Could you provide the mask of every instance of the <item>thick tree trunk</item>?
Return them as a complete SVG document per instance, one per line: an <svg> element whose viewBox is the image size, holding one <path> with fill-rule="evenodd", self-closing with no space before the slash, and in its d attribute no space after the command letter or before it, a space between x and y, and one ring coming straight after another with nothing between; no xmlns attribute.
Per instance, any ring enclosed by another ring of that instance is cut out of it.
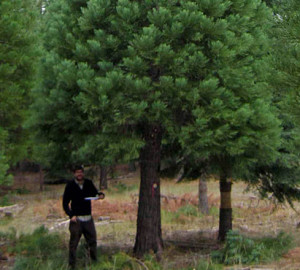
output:
<svg viewBox="0 0 300 270"><path fill-rule="evenodd" d="M231 187L232 185L231 181L228 181L228 177L226 173L222 173L220 179L220 188L221 202L220 206L219 225L219 233L218 238L220 241L224 241L226 237L227 232L231 230L232 230L232 217L231 196Z"/></svg>
<svg viewBox="0 0 300 270"><path fill-rule="evenodd" d="M161 228L161 219L160 196L160 180L159 176L160 158L162 131L160 126L156 125L152 125L145 127L143 132L145 141L145 146L141 149L140 156L140 162L141 178L139 198L137 224L137 230L134 251L135 255L139 257L152 250L159 255L163 248L163 244Z"/></svg>
<svg viewBox="0 0 300 270"><path fill-rule="evenodd" d="M100 190L106 190L108 188L107 177L107 167L105 166L100 166Z"/></svg>
<svg viewBox="0 0 300 270"><path fill-rule="evenodd" d="M200 178L199 177L198 195L199 196L198 203L199 211L204 214L208 214L209 212L208 202L207 193L207 189L206 174L202 174Z"/></svg>

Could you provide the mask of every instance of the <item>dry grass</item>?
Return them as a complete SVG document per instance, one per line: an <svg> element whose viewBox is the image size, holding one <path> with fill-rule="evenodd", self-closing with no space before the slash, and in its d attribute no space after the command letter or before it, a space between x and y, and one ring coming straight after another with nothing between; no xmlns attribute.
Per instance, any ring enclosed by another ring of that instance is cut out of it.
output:
<svg viewBox="0 0 300 270"><path fill-rule="evenodd" d="M179 209L188 205L197 206L198 181L185 182L177 184L173 180L163 179L161 185L161 193L166 197L162 198L162 222L163 235L168 245L165 251L166 261L162 263L170 263L177 256L184 260L195 260L204 255L203 251L186 253L174 252L174 245L170 242L178 240L186 231L185 237L186 241L203 242L204 247L207 243L203 239L216 239L218 224L219 192L219 182L212 178L208 183L208 199L211 210L209 215L192 215L178 214ZM262 200L252 192L245 193L246 185L242 183L235 183L232 190L233 222L233 229L238 230L245 234L253 236L274 236L283 231L292 234L297 247L289 253L288 257L277 263L275 269L300 269L300 235L297 226L299 219L298 214L288 205L277 206L272 200ZM139 181L138 175L122 180L126 189L119 191L119 181L110 181L110 188L106 193L106 200L93 202L93 214L96 221L99 243L104 246L122 246L130 249L133 245L136 231L137 197ZM13 196L13 202L24 205L23 211L13 218L0 220L0 231L5 231L14 226L18 232L31 232L37 227L43 224L50 228L56 223L67 220L62 208L62 196L64 185L58 186L47 186L44 192ZM107 221L99 222L98 217L109 216L113 222L108 223ZM295 209L300 212L300 204L295 202ZM58 229L67 232L67 226ZM288 264L290 268L285 268Z"/></svg>

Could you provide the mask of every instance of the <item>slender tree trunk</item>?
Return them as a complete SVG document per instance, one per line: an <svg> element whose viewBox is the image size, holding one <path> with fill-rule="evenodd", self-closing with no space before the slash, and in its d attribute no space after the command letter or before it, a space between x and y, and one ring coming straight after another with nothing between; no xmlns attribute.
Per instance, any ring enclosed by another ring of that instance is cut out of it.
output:
<svg viewBox="0 0 300 270"><path fill-rule="evenodd" d="M107 168L106 166L102 166L101 164L100 169L100 190L106 190L108 188L107 177Z"/></svg>
<svg viewBox="0 0 300 270"><path fill-rule="evenodd" d="M176 178L176 183L180 183L184 178L184 167L182 167L179 172Z"/></svg>
<svg viewBox="0 0 300 270"><path fill-rule="evenodd" d="M199 211L204 214L208 214L209 212L208 202L207 193L207 189L206 174L204 173L203 172L201 176L199 179L198 194L199 198L198 203Z"/></svg>
<svg viewBox="0 0 300 270"><path fill-rule="evenodd" d="M159 255L163 248L163 244L161 228L161 219L160 196L160 180L159 176L160 158L162 131L160 126L156 125L146 126L143 132L145 141L145 146L141 149L140 156L140 162L141 178L139 198L137 224L137 228L136 239L134 249L134 253L139 257L152 250Z"/></svg>
<svg viewBox="0 0 300 270"><path fill-rule="evenodd" d="M135 172L136 170L136 168L135 161L133 161L128 164L129 172Z"/></svg>
<svg viewBox="0 0 300 270"><path fill-rule="evenodd" d="M107 175L109 173L110 174L110 178L113 179L117 178L116 177L115 172L115 165L111 165L111 167L110 165L107 171Z"/></svg>
<svg viewBox="0 0 300 270"><path fill-rule="evenodd" d="M39 181L40 191L43 191L44 189L44 176L41 164L40 166L39 175Z"/></svg>
<svg viewBox="0 0 300 270"><path fill-rule="evenodd" d="M220 182L220 189L221 201L220 205L219 226L219 233L218 238L220 241L224 241L226 237L226 235L228 231L232 230L232 216L231 195L231 188L232 184L230 180L229 179L228 174L224 169L222 173L221 171Z"/></svg>

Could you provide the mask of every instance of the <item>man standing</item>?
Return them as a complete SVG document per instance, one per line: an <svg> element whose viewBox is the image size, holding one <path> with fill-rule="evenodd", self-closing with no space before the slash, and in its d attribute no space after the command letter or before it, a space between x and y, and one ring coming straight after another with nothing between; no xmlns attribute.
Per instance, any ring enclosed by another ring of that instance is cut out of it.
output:
<svg viewBox="0 0 300 270"><path fill-rule="evenodd" d="M87 242L89 248L90 256L93 261L97 261L97 240L95 227L93 219L91 215L91 197L99 197L96 199L104 199L105 195L101 192L98 192L92 181L84 178L84 170L82 166L76 166L73 171L74 175L74 179L66 185L65 190L63 196L63 208L66 213L70 218L69 231L70 229L69 256L69 266L73 269L75 268L76 260L76 252L78 244L82 234L83 234Z"/></svg>

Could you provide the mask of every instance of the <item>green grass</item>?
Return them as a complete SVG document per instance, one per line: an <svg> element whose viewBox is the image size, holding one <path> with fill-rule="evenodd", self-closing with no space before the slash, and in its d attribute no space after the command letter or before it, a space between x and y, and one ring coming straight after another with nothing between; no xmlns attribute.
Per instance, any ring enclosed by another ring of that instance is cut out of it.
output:
<svg viewBox="0 0 300 270"><path fill-rule="evenodd" d="M212 206L209 210L209 215L217 217L219 217L219 208L214 206Z"/></svg>
<svg viewBox="0 0 300 270"><path fill-rule="evenodd" d="M172 180L168 181L164 180L161 180L161 193L165 195L171 194L182 195L188 193L192 193L196 194L197 192L197 186L198 182L196 181L186 182L178 183L174 183L174 181Z"/></svg>
<svg viewBox="0 0 300 270"><path fill-rule="evenodd" d="M121 194L119 193L124 193L135 190L137 191L138 189L138 185L136 184L126 184L122 182L118 181L120 182L118 182L110 187L109 186L108 192L110 192L112 194L116 193Z"/></svg>
<svg viewBox="0 0 300 270"><path fill-rule="evenodd" d="M47 229L43 225L35 230L32 234L22 234L18 237L12 242L9 248L9 252L16 254L16 261L13 269L17 270L26 269L65 269L66 266L64 262L67 257L67 248L66 244L63 240L62 235L55 233L50 234Z"/></svg>
<svg viewBox="0 0 300 270"><path fill-rule="evenodd" d="M14 219L12 218L14 217L2 217L4 218L0 218L0 226L9 226L7 225L12 224Z"/></svg>
<svg viewBox="0 0 300 270"><path fill-rule="evenodd" d="M175 211L169 211L162 209L161 211L162 223L165 224L184 224L190 221L191 219L200 218L203 216L198 210L197 207L196 207L192 205L188 204L179 208Z"/></svg>
<svg viewBox="0 0 300 270"><path fill-rule="evenodd" d="M188 205L185 205L181 207L177 210L177 214L180 215L191 216L196 217L200 216L199 210L194 206L190 204L186 204Z"/></svg>
<svg viewBox="0 0 300 270"><path fill-rule="evenodd" d="M183 269L181 270L222 270L224 268L223 265L219 264L216 264L202 260L198 262L196 266Z"/></svg>
<svg viewBox="0 0 300 270"><path fill-rule="evenodd" d="M25 188L17 188L15 191L16 194L21 195L26 194L30 194L31 193L30 190L29 190Z"/></svg>
<svg viewBox="0 0 300 270"><path fill-rule="evenodd" d="M13 270L64 270L68 269L67 261L68 259L68 249L66 241L62 234L54 233L50 233L44 226L37 228L32 234L23 234L17 237L15 229L11 229L10 233L0 233L0 237L1 241L9 242L9 252L15 254L16 258L14 263ZM162 265L162 264L156 260L154 255L146 254L143 259L137 259L123 252L119 252L112 255L104 254L99 254L98 263L92 264L88 258L84 240L82 239L78 248L77 254L78 259L77 264L77 269L82 270L86 269L93 270L99 269L104 270L136 270L140 269L159 270L172 269ZM207 261L201 260L194 263L193 267L181 268L181 270L218 270L223 268L219 265Z"/></svg>

